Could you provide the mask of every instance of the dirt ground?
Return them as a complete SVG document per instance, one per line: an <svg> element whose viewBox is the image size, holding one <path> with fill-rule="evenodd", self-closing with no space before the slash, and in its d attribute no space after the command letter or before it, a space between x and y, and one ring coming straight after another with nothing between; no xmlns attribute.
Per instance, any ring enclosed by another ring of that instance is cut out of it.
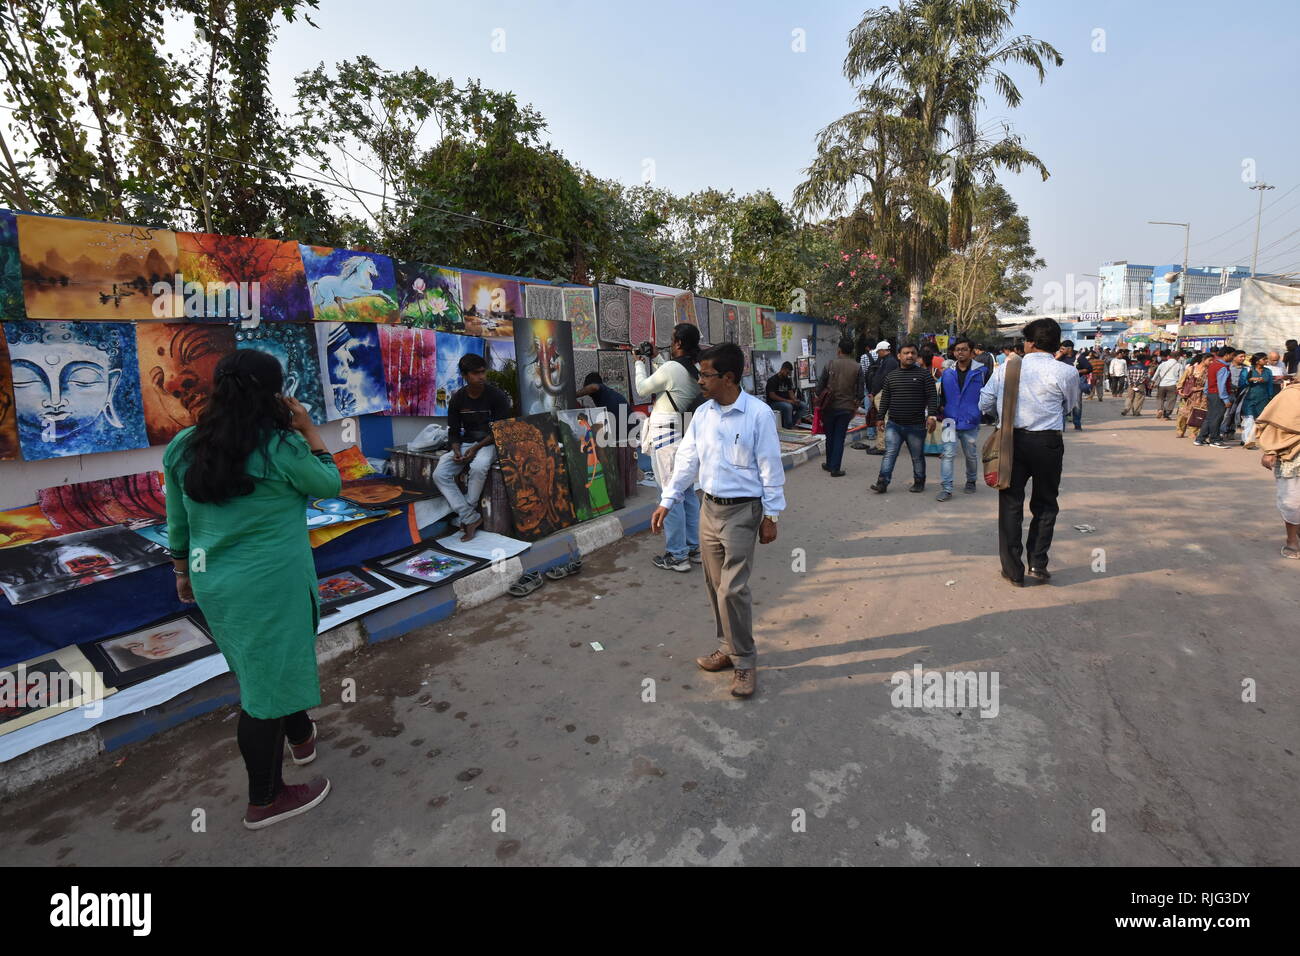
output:
<svg viewBox="0 0 1300 956"><path fill-rule="evenodd" d="M1196 447L1153 418L1121 419L1118 402L1086 403L1084 432L1069 431L1051 584L1014 590L998 578L994 491L937 503L938 461L930 458L927 494L907 494L905 460L888 496L868 493L880 459L847 451L845 479L830 479L813 461L787 474L788 505L776 544L761 548L753 579L760 668L758 697L745 703L727 696L728 676L701 673L692 660L714 647L701 569L684 576L649 564L661 541L641 533L593 555L580 577L548 584L528 600L503 599L333 663L322 672L321 755L312 767L286 769L289 781L326 773L335 789L320 809L257 834L239 825L247 794L230 708L207 716L8 802L0 810L7 864L207 865L348 864L1300 864L1297 812L1297 580L1300 564L1278 557L1284 533L1273 502L1273 481L1253 452ZM894 707L889 676L919 663L926 669L997 672L999 713L986 719L971 709ZM338 702L345 677L357 681L357 703ZM1242 700L1246 679L1254 682L1255 701Z"/></svg>

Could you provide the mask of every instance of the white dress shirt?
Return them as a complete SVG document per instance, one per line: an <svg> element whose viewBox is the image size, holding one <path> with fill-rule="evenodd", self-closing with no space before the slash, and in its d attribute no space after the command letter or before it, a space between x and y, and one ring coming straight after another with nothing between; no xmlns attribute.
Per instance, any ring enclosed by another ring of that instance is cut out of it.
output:
<svg viewBox="0 0 1300 956"><path fill-rule="evenodd" d="M763 515L775 516L785 509L784 486L785 478L779 441L771 410L765 403L742 390L734 404L722 407L714 400L707 401L695 412L677 449L672 476L663 489L660 505L669 509L697 479L705 493L722 498L762 498Z"/></svg>
<svg viewBox="0 0 1300 956"><path fill-rule="evenodd" d="M1049 352L1028 352L1021 361L1019 389L1014 428L1035 431L1062 430L1065 416L1081 402L1080 375L1074 367L1059 361ZM1001 415L1003 386L1005 381L1006 368L1005 364L996 369L991 379L982 389L980 395L980 408L983 413Z"/></svg>
<svg viewBox="0 0 1300 956"><path fill-rule="evenodd" d="M1109 362L1109 375L1116 377L1126 376L1127 372L1127 361L1121 358L1115 357Z"/></svg>
<svg viewBox="0 0 1300 956"><path fill-rule="evenodd" d="M1176 385L1182 368L1176 359L1170 358L1160 363L1155 372L1154 378L1156 387L1171 387Z"/></svg>

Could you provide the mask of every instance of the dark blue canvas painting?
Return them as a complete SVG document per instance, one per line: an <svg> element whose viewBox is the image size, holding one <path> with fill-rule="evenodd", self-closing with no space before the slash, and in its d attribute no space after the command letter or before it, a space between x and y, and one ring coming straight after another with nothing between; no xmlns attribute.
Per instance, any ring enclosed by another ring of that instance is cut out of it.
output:
<svg viewBox="0 0 1300 956"><path fill-rule="evenodd" d="M351 416L381 412L389 408L377 325L366 323L329 322L318 325L316 331L322 369L326 373L325 385L326 419L332 421Z"/></svg>

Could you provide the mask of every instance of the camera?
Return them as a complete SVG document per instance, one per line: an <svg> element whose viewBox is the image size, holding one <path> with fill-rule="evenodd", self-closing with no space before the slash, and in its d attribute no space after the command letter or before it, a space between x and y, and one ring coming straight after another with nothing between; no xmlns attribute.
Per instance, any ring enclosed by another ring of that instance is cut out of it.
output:
<svg viewBox="0 0 1300 956"><path fill-rule="evenodd" d="M654 345L649 341L644 341L637 346L635 350L635 355L649 358L653 357L654 351Z"/></svg>

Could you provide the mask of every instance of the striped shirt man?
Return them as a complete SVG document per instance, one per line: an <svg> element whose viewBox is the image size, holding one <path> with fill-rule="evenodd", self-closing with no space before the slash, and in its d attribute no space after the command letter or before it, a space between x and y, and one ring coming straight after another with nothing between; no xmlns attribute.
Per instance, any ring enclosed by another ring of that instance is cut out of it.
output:
<svg viewBox="0 0 1300 956"><path fill-rule="evenodd" d="M888 415L891 421L901 426L925 426L927 417L939 415L939 406L935 380L930 370L917 365L895 369L887 375L882 386L879 411L882 418Z"/></svg>

